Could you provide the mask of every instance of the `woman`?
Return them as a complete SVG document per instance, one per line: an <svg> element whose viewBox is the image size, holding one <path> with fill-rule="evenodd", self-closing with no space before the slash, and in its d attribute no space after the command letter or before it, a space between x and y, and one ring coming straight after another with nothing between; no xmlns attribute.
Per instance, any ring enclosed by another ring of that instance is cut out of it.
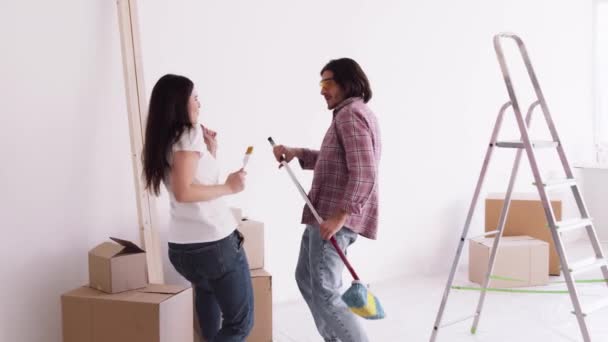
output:
<svg viewBox="0 0 608 342"><path fill-rule="evenodd" d="M216 146L216 133L198 124L200 103L192 81L185 77L171 74L160 77L151 94L143 151L144 178L147 189L158 196L161 182L165 184L171 201L169 232L169 258L175 269L195 286L195 305L202 333L206 341L244 341L253 326L253 294L248 262L242 246L243 237L236 229L238 223L225 203L222 197L243 191L246 173L242 169L230 174L224 183L219 182L219 168L215 158Z"/></svg>

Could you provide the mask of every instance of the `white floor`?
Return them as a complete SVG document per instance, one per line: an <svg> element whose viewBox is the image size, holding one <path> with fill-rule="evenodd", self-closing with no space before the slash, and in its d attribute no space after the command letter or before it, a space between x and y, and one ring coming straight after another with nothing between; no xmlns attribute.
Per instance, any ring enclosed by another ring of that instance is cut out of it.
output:
<svg viewBox="0 0 608 342"><path fill-rule="evenodd" d="M468 341L490 341L494 342L509 341L543 341L560 342L583 341L574 315L570 313L571 305L568 294L523 294L490 292L487 296L479 327L476 335L470 335L471 320L452 325L441 330L437 341L463 342ZM387 313L387 318L380 321L362 321L372 342L428 341L441 298L447 275L433 277L418 277L404 278L381 284L374 284L372 289L381 301ZM317 342L322 340L317 333L306 305L303 300L275 306L274 326L275 342ZM447 322L471 315L474 311L480 292L472 291L452 290L443 322ZM587 320L593 341L608 341L608 307L591 315ZM592 303L602 298L608 298L608 288L600 283L578 285L579 293L584 307L585 303ZM455 285L469 285L465 268L457 274ZM600 271L591 271L578 279L600 279ZM577 254L584 255L588 251L579 244L574 246L571 259ZM565 284L555 284L535 289L561 290L566 288ZM551 277L550 282L561 281L560 277Z"/></svg>

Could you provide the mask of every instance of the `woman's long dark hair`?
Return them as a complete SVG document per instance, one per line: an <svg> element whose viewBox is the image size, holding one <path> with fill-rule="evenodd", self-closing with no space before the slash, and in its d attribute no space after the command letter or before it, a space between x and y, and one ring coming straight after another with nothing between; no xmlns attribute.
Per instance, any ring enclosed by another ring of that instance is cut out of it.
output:
<svg viewBox="0 0 608 342"><path fill-rule="evenodd" d="M346 98L353 97L361 97L366 104L372 97L372 92L368 78L358 63L352 59L348 58L341 58L339 59L331 60L321 70L320 74L327 70L332 71L334 81L340 85L345 92Z"/></svg>
<svg viewBox="0 0 608 342"><path fill-rule="evenodd" d="M185 130L193 127L188 110L188 104L194 86L192 81L183 76L168 74L159 79L152 90L149 106L142 157L143 165L143 173L146 189L158 196L160 189L160 185L170 165L167 159L173 145Z"/></svg>

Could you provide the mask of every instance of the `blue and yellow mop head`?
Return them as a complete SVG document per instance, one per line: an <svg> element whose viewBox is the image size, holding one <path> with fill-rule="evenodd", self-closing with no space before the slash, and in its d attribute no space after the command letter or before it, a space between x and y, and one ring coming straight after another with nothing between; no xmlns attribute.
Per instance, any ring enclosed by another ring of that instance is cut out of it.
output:
<svg viewBox="0 0 608 342"><path fill-rule="evenodd" d="M350 288L343 294L341 298L347 305L352 312L366 319L375 320L385 318L385 313L382 306L377 298L360 281L355 280Z"/></svg>
<svg viewBox="0 0 608 342"><path fill-rule="evenodd" d="M379 301L365 285L360 281L358 276L354 269L340 248L334 237L329 240L349 271L354 279L351 286L341 297L343 301L349 308L352 312L363 318L373 320L381 319L385 317L385 313L382 306Z"/></svg>

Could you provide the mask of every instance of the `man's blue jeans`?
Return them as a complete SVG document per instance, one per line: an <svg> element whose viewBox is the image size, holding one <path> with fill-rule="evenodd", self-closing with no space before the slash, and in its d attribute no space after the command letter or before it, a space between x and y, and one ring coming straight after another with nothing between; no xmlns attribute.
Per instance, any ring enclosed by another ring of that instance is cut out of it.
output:
<svg viewBox="0 0 608 342"><path fill-rule="evenodd" d="M322 239L320 235L319 225L308 225L303 233L298 264L296 270L296 280L301 293L309 307L320 335L327 341L356 342L367 342L368 338L356 315L351 312L341 298L342 282L342 275L344 264L330 242ZM343 252L357 239L358 234L343 226L334 236Z"/></svg>

